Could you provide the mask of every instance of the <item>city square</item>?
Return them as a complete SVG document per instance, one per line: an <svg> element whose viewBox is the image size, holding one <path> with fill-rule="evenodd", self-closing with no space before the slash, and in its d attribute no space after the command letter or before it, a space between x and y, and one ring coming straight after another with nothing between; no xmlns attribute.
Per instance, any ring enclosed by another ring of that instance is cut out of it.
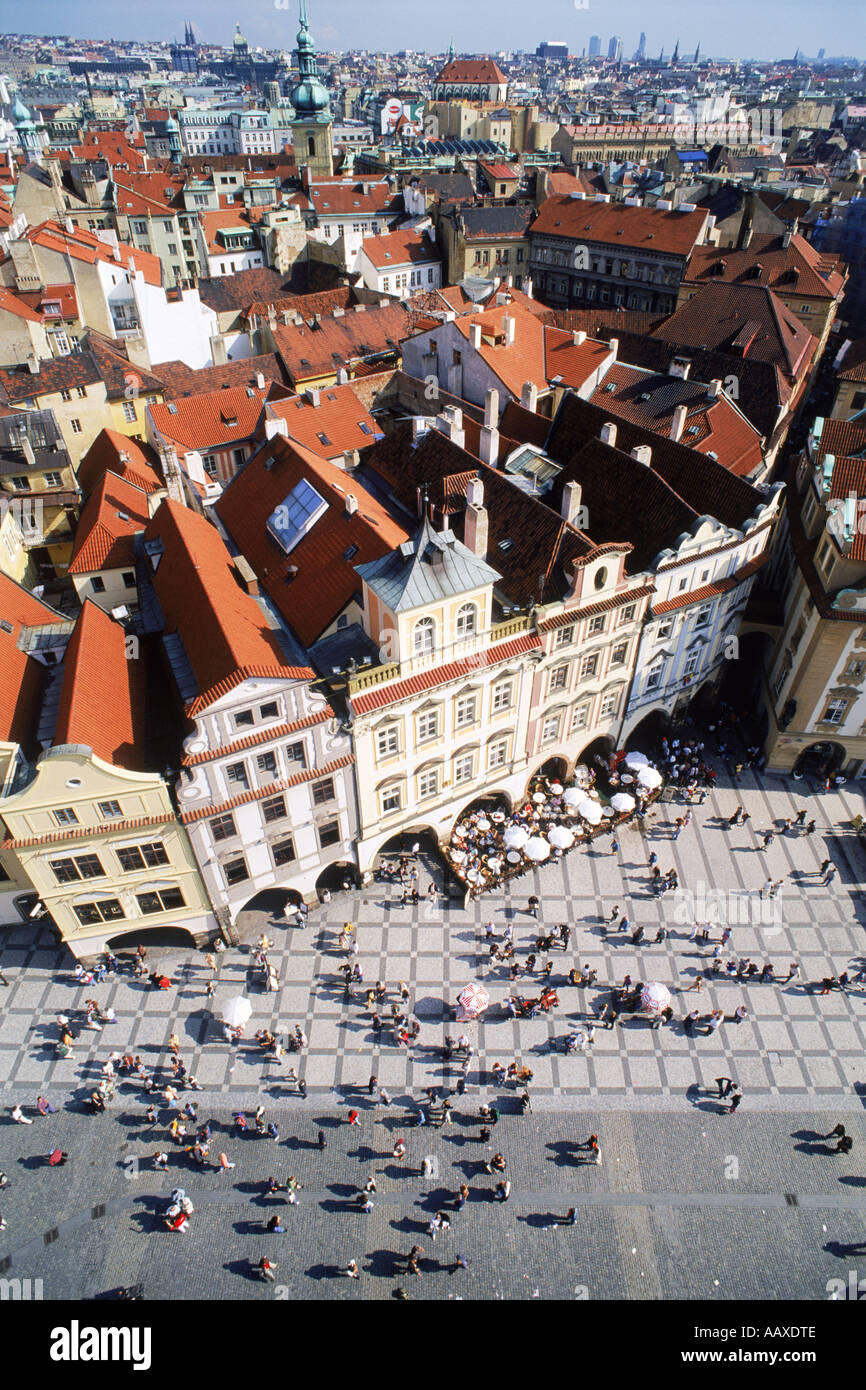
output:
<svg viewBox="0 0 866 1390"><path fill-rule="evenodd" d="M629 825L613 855L606 836L465 905L458 893L402 908L396 886L376 882L312 908L304 928L250 913L241 945L220 957L213 1001L205 996L210 972L200 952L153 952L173 987L162 992L126 975L82 986L43 929L13 928L4 934L0 966L7 981L1 1039L4 1107L3 1276L42 1281L43 1298L96 1297L118 1287L140 1286L144 1297L383 1299L402 1287L411 1297L496 1299L828 1298L866 1238L866 1206L857 1148L863 1139L863 984L820 995L810 985L863 964L860 884L864 851L850 827L859 796L747 770L735 784L718 761L719 780L676 841L672 837L680 799L658 802L644 833ZM199 1169L165 1132L172 1109L157 1102L159 1124L147 1127L142 1083L121 1077L105 1115L84 1114L82 1103L111 1051L139 1053L161 1087L169 1079L170 1035L202 1090L180 1092L214 1128L209 1166ZM566 921L574 928L569 950L550 952L560 1007L537 1019L506 1017L500 1003L513 989L501 964L490 967L484 926L492 919L499 935L511 921L518 961L531 950L537 933ZM623 1014L614 1029L597 1028L589 1051L566 1056L561 1041L625 975L670 985L675 1021L661 1029ZM702 1014L723 1007L726 1020L713 1036L687 1036L679 1020L694 1004L693 985L728 919L734 956L774 962L778 976L797 960L802 974L788 985L709 977L697 1002ZM371 1030L363 991L376 981L407 984L420 1036L406 1048ZM87 994L117 1015L99 1034L82 1030L69 1058L55 1059L56 1015L77 1009ZM364 983L346 1003L337 940L345 921L355 922ZM482 981L492 1000L487 1014L469 1025L454 1024L451 1004L468 981ZM309 1045L277 1062L264 1062L253 1030L284 1033L300 1024ZM516 1086L496 1086L491 1067L516 1059L532 1068L531 1113L522 1115ZM195 1208L188 1241L178 1241L160 1218L174 1187L184 1188ZM269 934L280 989L268 993L256 982L248 952L261 929ZM220 1003L245 992L254 1010L239 1045L223 1040ZM461 1067L442 1062L443 1040L463 1028L473 1045L464 1094L453 1094ZM760 832L805 806L818 823L816 834L781 835L764 852ZM452 1091L453 1121L442 1128L417 1122L430 1085ZM280 1138L234 1133L233 1114L263 1105ZM680 874L680 894L649 892L647 862L651 851ZM452 1206L463 1181L471 1196L434 1245L425 1232L432 1214ZM498 1203L484 1163L495 1149L507 1156L510 1197ZM688 941L698 904L717 896L710 942ZM265 1191L271 1174L283 1183L291 1173L303 1187L296 1207ZM736 1079L744 1104L733 1116L717 1098L718 1075ZM647 931L640 947L607 922L614 906ZM834 1155L823 1139L841 1120L856 1142L853 1154ZM500 1121L487 1143L479 1141L479 1105L496 1103ZM442 865L420 855L420 882L446 888ZM754 907L767 875L784 881L770 911ZM599 973L594 988L569 986L567 969L588 965ZM405 1257L416 1242L425 1250L421 1278L407 1278ZM357 1194L372 1175L377 1187L370 1214L358 1211ZM256 1266L263 1254L277 1261L276 1284L261 1283ZM595 1166L580 1147L590 1133L598 1134L603 1162ZM290 1239L275 1244L264 1225L276 1210ZM738 803L752 815L747 827L724 826ZM841 872L823 887L820 865L830 855ZM168 1173L155 1173L150 1159L159 1148L169 1152ZM54 1145L71 1155L61 1170L46 1165ZM32 1126L12 1126L14 1104L36 1119ZM349 1258L359 1261L360 1280L338 1278ZM290 1065L307 1084L305 1099L285 1077ZM36 1095L46 1096L59 1113L36 1116ZM526 909L533 891L541 900L538 926ZM552 1225L574 1206L574 1227ZM397 1137L407 1144L404 1160L390 1154ZM237 1167L218 1171L219 1150Z"/></svg>

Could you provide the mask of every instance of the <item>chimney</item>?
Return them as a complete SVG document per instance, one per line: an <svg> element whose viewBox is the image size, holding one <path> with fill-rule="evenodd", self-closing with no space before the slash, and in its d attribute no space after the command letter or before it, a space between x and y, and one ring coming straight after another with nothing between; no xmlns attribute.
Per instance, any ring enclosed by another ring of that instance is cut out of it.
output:
<svg viewBox="0 0 866 1390"><path fill-rule="evenodd" d="M70 217L66 216L64 219L64 228L67 233L73 234L75 230L74 223ZM119 259L119 255L117 255L115 259Z"/></svg>
<svg viewBox="0 0 866 1390"><path fill-rule="evenodd" d="M613 361L616 361L618 357L619 343L619 339L613 336L609 341L608 345L609 349L613 356Z"/></svg>
<svg viewBox="0 0 866 1390"><path fill-rule="evenodd" d="M523 384L520 402L521 406L530 411L535 412L537 405L537 396L538 394L536 385L532 382L527 381Z"/></svg>
<svg viewBox="0 0 866 1390"><path fill-rule="evenodd" d="M174 445L164 443L159 445L159 454L163 476L169 498L186 507L186 501L184 496L183 485L176 449Z"/></svg>
<svg viewBox="0 0 866 1390"><path fill-rule="evenodd" d="M716 399L720 396L722 385L721 379L714 379L709 382L707 394L709 398Z"/></svg>
<svg viewBox="0 0 866 1390"><path fill-rule="evenodd" d="M579 483L571 481L566 483L563 491L561 505L561 515L568 522L574 524L581 506L582 488Z"/></svg>
<svg viewBox="0 0 866 1390"><path fill-rule="evenodd" d="M244 555L240 554L234 557L235 572L241 587L246 593L254 597L259 595L259 585L257 577L249 562Z"/></svg>
<svg viewBox="0 0 866 1390"><path fill-rule="evenodd" d="M687 409L685 405L678 405L674 410L670 433L670 437L672 441L677 442L681 439L687 416Z"/></svg>
<svg viewBox="0 0 866 1390"><path fill-rule="evenodd" d="M342 466L346 472L353 471L358 465L360 460L359 451L355 449L343 451Z"/></svg>
<svg viewBox="0 0 866 1390"><path fill-rule="evenodd" d="M33 466L35 463L35 456L32 444L27 433L21 439L21 445L24 456L28 465Z"/></svg>
<svg viewBox="0 0 866 1390"><path fill-rule="evenodd" d="M691 361L682 357L675 356L670 363L668 371L670 375L684 380L688 378L691 366Z"/></svg>
<svg viewBox="0 0 866 1390"><path fill-rule="evenodd" d="M573 332L573 342L575 346L581 346L585 341L587 336L586 332L582 330Z"/></svg>
<svg viewBox="0 0 866 1390"><path fill-rule="evenodd" d="M505 335L505 347L514 346L516 333L516 321L512 314L503 316L503 328Z"/></svg>
<svg viewBox="0 0 866 1390"><path fill-rule="evenodd" d="M257 388L261 390L265 388L266 382L265 375L261 372L257 372L255 376L255 383Z"/></svg>
<svg viewBox="0 0 866 1390"><path fill-rule="evenodd" d="M783 234L782 239L782 245L785 250L790 247L792 236L792 230L788 227Z"/></svg>
<svg viewBox="0 0 866 1390"><path fill-rule="evenodd" d="M606 422L602 427L600 434L601 441L610 446L615 448L617 433L617 425L612 422Z"/></svg>
<svg viewBox="0 0 866 1390"><path fill-rule="evenodd" d="M337 306L332 309L332 317L337 318L345 316L345 310L343 307Z"/></svg>
<svg viewBox="0 0 866 1390"><path fill-rule="evenodd" d="M479 455L484 463L495 468L498 464L500 435L497 428L485 425L480 432Z"/></svg>
<svg viewBox="0 0 866 1390"><path fill-rule="evenodd" d="M467 501L464 517L464 545L478 558L484 560L487 553L489 524L487 509L482 505Z"/></svg>
<svg viewBox="0 0 866 1390"><path fill-rule="evenodd" d="M440 432L461 448L465 447L465 433L462 426L462 409L448 405L437 418L436 425Z"/></svg>
<svg viewBox="0 0 866 1390"><path fill-rule="evenodd" d="M424 416L412 416L412 440L413 444L417 444L421 438L430 428L430 420Z"/></svg>
<svg viewBox="0 0 866 1390"><path fill-rule="evenodd" d="M227 352L225 340L221 333L217 333L209 338L212 360L214 366L225 365L227 362Z"/></svg>
<svg viewBox="0 0 866 1390"><path fill-rule="evenodd" d="M470 345L476 351L480 350L482 334L482 327L480 323L474 322L470 324Z"/></svg>
<svg viewBox="0 0 866 1390"><path fill-rule="evenodd" d="M318 389L314 388L310 388L305 391L304 394L307 400L314 408L318 408L320 403L320 393Z"/></svg>
<svg viewBox="0 0 866 1390"><path fill-rule="evenodd" d="M467 505L472 505L476 507L482 507L484 503L484 488L482 479L477 476L468 483L466 497Z"/></svg>
<svg viewBox="0 0 866 1390"><path fill-rule="evenodd" d="M486 393L484 407L484 427L488 429L493 429L497 427L499 415L499 396L498 391L494 388L490 388Z"/></svg>
<svg viewBox="0 0 866 1390"><path fill-rule="evenodd" d="M345 514L349 517L355 514L358 510L359 505L357 495L350 493L346 493Z"/></svg>
<svg viewBox="0 0 866 1390"><path fill-rule="evenodd" d="M292 314L287 310L283 310L280 315L283 325L290 326L292 322Z"/></svg>
<svg viewBox="0 0 866 1390"><path fill-rule="evenodd" d="M274 417L265 418L265 437L267 441L278 435L288 438L288 426L285 419Z"/></svg>
<svg viewBox="0 0 866 1390"><path fill-rule="evenodd" d="M747 249L752 239L753 233L753 226L750 221L743 229L740 236L738 249Z"/></svg>
<svg viewBox="0 0 866 1390"><path fill-rule="evenodd" d="M631 451L631 457L648 467L651 465L652 457L652 448L648 445L637 445Z"/></svg>
<svg viewBox="0 0 866 1390"><path fill-rule="evenodd" d="M40 365L38 357L34 350L28 356L26 360L27 367L29 372L34 375L38 375L40 371Z"/></svg>

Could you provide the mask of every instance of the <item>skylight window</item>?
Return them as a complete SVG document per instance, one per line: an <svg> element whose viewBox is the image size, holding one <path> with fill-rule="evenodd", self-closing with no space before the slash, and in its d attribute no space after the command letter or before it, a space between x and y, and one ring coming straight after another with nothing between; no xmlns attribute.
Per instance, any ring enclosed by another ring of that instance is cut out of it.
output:
<svg viewBox="0 0 866 1390"><path fill-rule="evenodd" d="M317 435L319 442L325 446L331 447L331 442L327 435L322 432L318 432Z"/></svg>
<svg viewBox="0 0 866 1390"><path fill-rule="evenodd" d="M327 510L328 504L316 491L306 479L302 478L268 519L267 530L287 555L309 531Z"/></svg>
<svg viewBox="0 0 866 1390"><path fill-rule="evenodd" d="M372 432L366 422L359 422L359 427L362 433L369 436Z"/></svg>

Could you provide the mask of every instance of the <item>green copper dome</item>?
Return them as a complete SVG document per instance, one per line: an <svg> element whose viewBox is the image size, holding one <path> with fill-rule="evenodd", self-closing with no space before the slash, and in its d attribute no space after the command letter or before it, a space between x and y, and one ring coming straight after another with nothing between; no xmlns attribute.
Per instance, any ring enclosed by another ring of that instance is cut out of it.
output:
<svg viewBox="0 0 866 1390"><path fill-rule="evenodd" d="M291 93L291 100L297 119L327 119L330 114L329 95L319 79L314 41L308 29L305 0L299 0L300 27L297 37L297 51L300 80Z"/></svg>

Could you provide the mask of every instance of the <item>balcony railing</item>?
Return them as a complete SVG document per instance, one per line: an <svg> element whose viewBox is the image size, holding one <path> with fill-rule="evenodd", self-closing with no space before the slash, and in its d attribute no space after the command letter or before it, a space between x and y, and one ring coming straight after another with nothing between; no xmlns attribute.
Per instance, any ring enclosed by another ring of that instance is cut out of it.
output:
<svg viewBox="0 0 866 1390"><path fill-rule="evenodd" d="M481 657L488 648L531 628L531 618L527 615L521 615L492 625L485 637L473 635L436 648L432 651L413 656L402 662L389 662L362 672L351 678L348 683L348 692L350 696L384 683L401 678L406 678L428 670L434 670L451 662L471 657Z"/></svg>

